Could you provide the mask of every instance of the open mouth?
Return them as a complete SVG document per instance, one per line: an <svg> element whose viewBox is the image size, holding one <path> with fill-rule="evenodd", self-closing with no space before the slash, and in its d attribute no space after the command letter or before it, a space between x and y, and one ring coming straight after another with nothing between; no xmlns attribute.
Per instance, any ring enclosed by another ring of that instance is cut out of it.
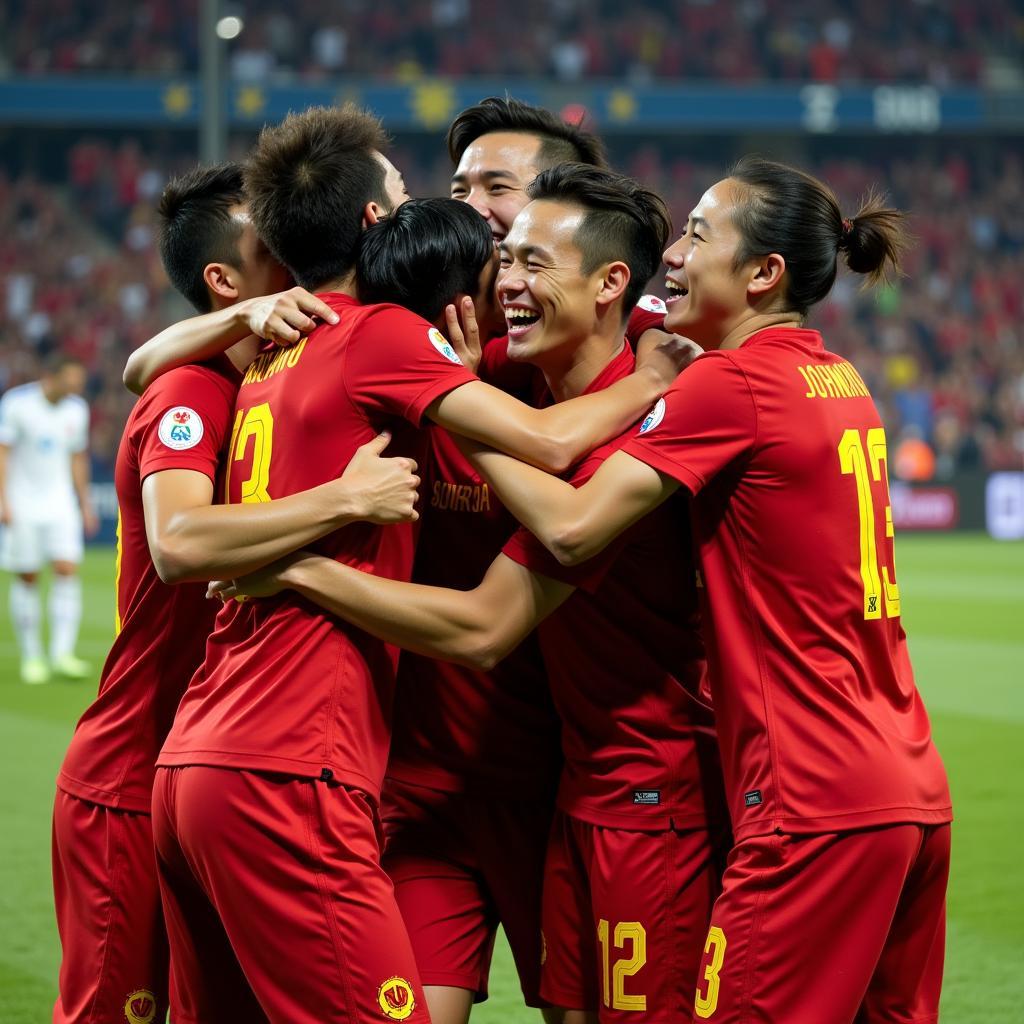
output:
<svg viewBox="0 0 1024 1024"><path fill-rule="evenodd" d="M541 315L535 310L518 306L506 306L504 310L509 337L520 337L540 321Z"/></svg>
<svg viewBox="0 0 1024 1024"><path fill-rule="evenodd" d="M665 278L665 286L668 296L666 300L666 304L670 304L688 295L689 288L671 279Z"/></svg>

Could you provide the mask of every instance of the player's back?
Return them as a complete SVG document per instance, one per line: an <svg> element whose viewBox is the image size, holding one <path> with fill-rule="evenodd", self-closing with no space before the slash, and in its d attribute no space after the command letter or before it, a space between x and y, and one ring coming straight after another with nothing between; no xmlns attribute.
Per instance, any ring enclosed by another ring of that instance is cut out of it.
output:
<svg viewBox="0 0 1024 1024"><path fill-rule="evenodd" d="M948 821L948 787L909 662L894 565L892 517L888 494L885 437L879 415L860 375L847 361L825 349L817 331L770 328L755 335L737 350L709 353L696 362L688 389L704 388L708 396L707 418L720 420L718 441L727 448L734 435L734 457L701 488L694 504L695 537L708 598L708 648L715 705L737 834L784 828L833 830L901 820Z"/></svg>
<svg viewBox="0 0 1024 1024"><path fill-rule="evenodd" d="M142 494L144 477L167 469L188 469L216 476L219 453L227 436L239 376L225 358L210 364L186 366L171 371L153 383L134 407L123 432L115 464L115 484L119 510L116 567L116 636L101 673L98 696L81 717L58 778L60 787L75 796L127 810L149 813L155 759L171 724L176 707L195 669L202 663L206 640L212 629L216 611L205 598L205 583L186 583L170 586L161 582L149 552Z"/></svg>
<svg viewBox="0 0 1024 1024"><path fill-rule="evenodd" d="M224 765L335 779L377 793L389 734L397 650L341 622L291 592L264 601L226 604L208 648L206 662L185 697L159 763ZM443 351L428 323L395 306L361 306L349 297L333 293L322 296L341 316L338 326L322 325L290 350L267 349L251 364L240 389L226 464L226 491L230 501L265 501L297 493L340 476L358 447L387 427L394 438L386 454L419 455L420 438L412 428L432 400L474 377ZM413 533L410 524L382 527L356 522L324 538L314 549L346 563L379 575L408 580L413 555Z"/></svg>

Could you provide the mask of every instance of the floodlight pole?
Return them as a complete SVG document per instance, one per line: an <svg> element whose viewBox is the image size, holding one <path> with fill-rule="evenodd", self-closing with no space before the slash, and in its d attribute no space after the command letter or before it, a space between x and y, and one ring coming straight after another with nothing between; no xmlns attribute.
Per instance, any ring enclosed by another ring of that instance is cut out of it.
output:
<svg viewBox="0 0 1024 1024"><path fill-rule="evenodd" d="M222 162L226 155L226 115L224 65L224 42L216 33L221 10L221 0L201 0L199 24L199 39L201 91L201 114L199 140L200 159L203 163L210 164Z"/></svg>

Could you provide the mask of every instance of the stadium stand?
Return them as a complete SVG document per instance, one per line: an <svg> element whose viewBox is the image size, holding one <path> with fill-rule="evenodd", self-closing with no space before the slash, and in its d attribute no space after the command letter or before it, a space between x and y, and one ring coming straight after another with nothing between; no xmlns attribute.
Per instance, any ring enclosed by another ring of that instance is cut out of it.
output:
<svg viewBox="0 0 1024 1024"><path fill-rule="evenodd" d="M1014 0L918 0L902 4L838 0L748 0L734 4L697 0L645 0L626 5L613 0L531 0L502 6L475 0L437 0L419 5L390 0L330 3L325 0L298 0L285 6L270 0L249 0L241 6L247 29L231 46L230 66L236 78L260 80L275 75L313 79L337 75L379 76L402 79L422 74L547 76L569 81L596 76L642 82L654 78L686 78L741 82L758 81L978 83L1007 72L1024 30L1024 14ZM197 69L197 42L189 28L197 1L144 0L128 5L109 0L87 4L59 0L43 5L17 0L0 10L0 70L22 74L100 72L174 74Z"/></svg>

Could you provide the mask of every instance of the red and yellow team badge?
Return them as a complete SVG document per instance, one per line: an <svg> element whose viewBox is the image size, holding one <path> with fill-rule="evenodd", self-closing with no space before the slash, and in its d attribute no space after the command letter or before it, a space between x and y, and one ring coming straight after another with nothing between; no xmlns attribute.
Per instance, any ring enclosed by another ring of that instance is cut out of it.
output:
<svg viewBox="0 0 1024 1024"><path fill-rule="evenodd" d="M403 978L396 976L388 979L381 985L378 991L378 1004L385 1017L391 1020L403 1021L410 1017L415 1009L415 997L411 985Z"/></svg>
<svg viewBox="0 0 1024 1024"><path fill-rule="evenodd" d="M131 993L127 998L124 1007L124 1014L128 1024L154 1024L157 1012L157 1003L155 995L149 990L141 989Z"/></svg>

